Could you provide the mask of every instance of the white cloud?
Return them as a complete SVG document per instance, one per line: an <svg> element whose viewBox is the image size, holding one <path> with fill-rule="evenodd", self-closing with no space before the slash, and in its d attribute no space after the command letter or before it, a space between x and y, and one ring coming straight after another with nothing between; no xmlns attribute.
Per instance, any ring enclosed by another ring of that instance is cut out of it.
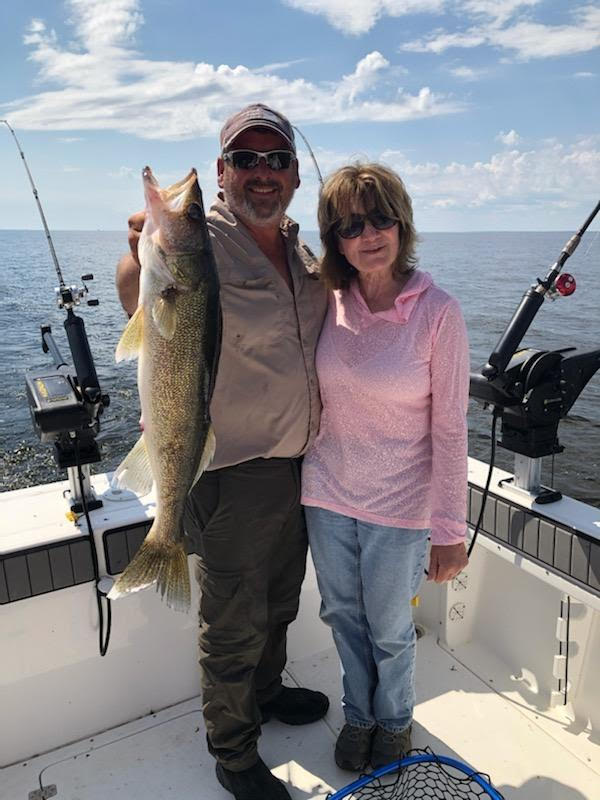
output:
<svg viewBox="0 0 600 800"><path fill-rule="evenodd" d="M475 16L483 16L492 19L496 23L503 23L512 17L516 11L526 7L532 7L539 4L542 0L463 0L462 4L462 10Z"/></svg>
<svg viewBox="0 0 600 800"><path fill-rule="evenodd" d="M453 67L449 67L448 70L453 76L459 79L467 81L474 81L478 80L487 73L487 70L468 67L463 65L464 66Z"/></svg>
<svg viewBox="0 0 600 800"><path fill-rule="evenodd" d="M441 53L450 48L471 48L485 45L514 52L517 58L524 60L586 52L600 46L600 8L593 4L582 5L572 10L574 20L572 24L554 25L538 23L529 18L543 0L282 0L289 6L310 13L324 16L331 25L344 33L356 35L368 33L381 17L399 17L404 15L422 13L454 13L459 20L467 19L474 23L471 27L450 31L438 28L423 38L404 43L400 48L405 51Z"/></svg>
<svg viewBox="0 0 600 800"><path fill-rule="evenodd" d="M405 15L415 13L443 11L445 0L283 0L289 6L310 13L324 16L332 26L346 34L358 35L368 32L382 16L399 17Z"/></svg>
<svg viewBox="0 0 600 800"><path fill-rule="evenodd" d="M82 137L72 136L74 137L57 137L57 141L61 143L68 144L74 143L86 140Z"/></svg>
<svg viewBox="0 0 600 800"><path fill-rule="evenodd" d="M25 39L31 48L30 58L39 66L39 81L52 84L53 88L3 105L0 113L21 129L54 130L113 130L150 139L177 139L195 136L215 136L225 118L234 110L254 100L271 103L289 115L294 122L401 121L462 111L465 105L424 88L412 95L392 84L399 68L392 65L377 51L371 52L358 62L354 71L337 82L311 82L300 78L288 80L267 70L252 70L242 65L235 66L145 59L128 45L142 22L137 0L67 0L76 42L68 47L60 45L55 32L47 30L42 20L33 20ZM110 28L97 36L99 29ZM399 3L387 3L390 9Z"/></svg>
<svg viewBox="0 0 600 800"><path fill-rule="evenodd" d="M354 103L357 97L376 85L379 73L389 67L389 63L378 51L374 51L359 61L353 73L343 77L341 82L337 88L335 93L341 98L347 98L350 103Z"/></svg>
<svg viewBox="0 0 600 800"><path fill-rule="evenodd" d="M448 33L440 29L437 29L424 39L416 40L402 44L399 49L408 52L430 52L439 54L451 48L471 48L480 46L486 44L488 40L485 30L481 29L472 28L464 32Z"/></svg>
<svg viewBox="0 0 600 800"><path fill-rule="evenodd" d="M580 72L574 73L574 77L579 78L589 78L596 77L596 74L591 72L587 72L583 71L584 72Z"/></svg>
<svg viewBox="0 0 600 800"><path fill-rule="evenodd" d="M404 51L441 53L450 48L470 48L487 45L514 52L517 58L524 61L539 58L545 58L587 52L600 46L600 8L590 5L579 7L573 11L574 24L550 25L532 22L527 20L519 20L511 24L504 25L513 11L523 3L506 3L501 4L504 11L486 23L472 27L464 31L448 32L438 29L424 38L405 43L399 48ZM495 3L474 1L464 5L473 12L477 6L481 14L491 14Z"/></svg>
<svg viewBox="0 0 600 800"><path fill-rule="evenodd" d="M143 17L139 10L139 0L105 0L101 3L96 0L70 0L70 4L73 10L73 23L77 25L80 38L88 50L100 50L129 43L138 29L143 23Z"/></svg>
<svg viewBox="0 0 600 800"><path fill-rule="evenodd" d="M568 145L551 140L541 141L535 149L525 150L513 149L493 154L488 160L469 163L414 163L400 151L387 150L380 157L402 176L416 205L422 208L433 206L439 209L456 207L467 208L479 208L483 206L499 210L505 210L526 202L529 206L561 203L571 197L595 201L600 180L600 136L579 139Z"/></svg>
<svg viewBox="0 0 600 800"><path fill-rule="evenodd" d="M64 166L63 167L63 171L69 173L74 173L79 172L81 171L81 167L72 165L66 165Z"/></svg>
<svg viewBox="0 0 600 800"><path fill-rule="evenodd" d="M469 230L469 208L473 215L473 227L477 227L476 211L504 215L510 212L532 215L534 211L538 219L544 219L549 209L558 209L574 201L595 204L600 180L600 135L581 137L570 143L562 143L552 139L542 140L529 149L513 148L494 153L487 160L467 162L414 161L402 151L392 150L361 152L339 152L317 149L315 154L324 177L345 164L355 161L381 161L397 171L404 180L418 215L429 209L452 212L467 209L463 222ZM318 186L308 154L301 153L302 185L297 197L309 208L313 208ZM434 218L441 224L443 219L437 214Z"/></svg>
<svg viewBox="0 0 600 800"><path fill-rule="evenodd" d="M117 171L112 171L108 173L109 177L117 179L139 179L140 170L127 166L121 165Z"/></svg>
<svg viewBox="0 0 600 800"><path fill-rule="evenodd" d="M440 198L433 201L431 205L438 208L450 208L458 206L458 201L452 198Z"/></svg>
<svg viewBox="0 0 600 800"><path fill-rule="evenodd" d="M508 146L513 146L520 142L521 138L515 130L511 129L509 132L505 133L502 131L496 136L496 140Z"/></svg>
<svg viewBox="0 0 600 800"><path fill-rule="evenodd" d="M284 62L277 62L270 64L263 65L253 70L256 73L270 73L284 70L301 63L303 63L308 59L302 58Z"/></svg>
<svg viewBox="0 0 600 800"><path fill-rule="evenodd" d="M287 5L306 12L324 16L331 25L342 32L357 35L367 33L383 16L392 17L427 12L454 13L458 20L470 20L473 26L451 31L438 28L425 37L404 43L400 48L405 51L441 53L450 48L471 48L485 45L513 52L519 60L550 57L587 52L600 46L600 8L590 2L571 9L573 21L568 24L553 25L534 22L532 15L543 0L283 0Z"/></svg>
<svg viewBox="0 0 600 800"><path fill-rule="evenodd" d="M516 52L517 56L522 59L542 58L586 52L600 46L600 7L586 6L575 11L576 24L555 26L524 22L520 22L510 27L497 31L491 38L491 43Z"/></svg>

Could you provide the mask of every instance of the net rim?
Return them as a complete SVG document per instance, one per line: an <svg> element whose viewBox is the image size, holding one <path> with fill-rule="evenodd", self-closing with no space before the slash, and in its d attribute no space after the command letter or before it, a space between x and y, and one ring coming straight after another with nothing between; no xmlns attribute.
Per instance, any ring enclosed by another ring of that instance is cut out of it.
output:
<svg viewBox="0 0 600 800"><path fill-rule="evenodd" d="M447 756L437 754L427 748L423 750L411 750L404 758L396 760L361 777L333 793L327 795L327 800L341 800L356 791L378 778L400 770L413 764L424 763L435 763L441 767L448 766L453 768L464 774L464 778L458 778L447 771L447 775L455 780L465 781L469 780L474 781L488 793L490 800L506 800L490 783L490 778L487 774L479 772L460 760Z"/></svg>

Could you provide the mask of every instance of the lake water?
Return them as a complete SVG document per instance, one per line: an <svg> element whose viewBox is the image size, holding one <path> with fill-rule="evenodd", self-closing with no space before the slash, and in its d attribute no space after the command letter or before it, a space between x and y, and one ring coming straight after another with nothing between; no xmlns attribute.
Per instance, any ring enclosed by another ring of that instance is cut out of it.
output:
<svg viewBox="0 0 600 800"><path fill-rule="evenodd" d="M63 325L65 314L56 307L53 290L58 281L43 231L0 231L0 491L61 479L64 475L55 467L50 446L41 444L33 432L24 387L24 370L47 366L51 360L41 349L40 324L50 323L58 345L65 357L70 357ZM418 252L420 267L431 272L436 282L460 300L468 327L473 371L485 363L528 286L538 277L545 277L571 232L498 232L490 233L423 233ZM114 364L114 351L126 322L114 285L115 264L127 245L124 232L75 232L57 231L52 235L66 284L80 284L81 274L94 273L94 281L89 284L90 297L99 298L99 307L81 307L102 390L110 395L110 405L103 417L99 440L104 460L91 471L112 471L137 438L139 411L134 363ZM590 230L565 268L576 276L578 290L569 298L544 302L522 344L542 350L573 346L583 349L600 348L600 237ZM559 427L559 437L566 450L554 459L554 485L565 493L600 507L600 376L596 374ZM489 454L491 414L472 400L469 413L470 455L487 460ZM499 448L496 464L511 470L514 456ZM303 238L318 252L318 234L308 231ZM551 459L544 459L543 481L550 484Z"/></svg>

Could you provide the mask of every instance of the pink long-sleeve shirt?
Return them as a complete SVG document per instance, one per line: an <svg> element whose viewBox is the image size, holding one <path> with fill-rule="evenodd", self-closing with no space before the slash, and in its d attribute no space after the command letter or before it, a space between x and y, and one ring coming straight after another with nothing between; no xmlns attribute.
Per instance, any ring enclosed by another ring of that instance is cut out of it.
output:
<svg viewBox="0 0 600 800"><path fill-rule="evenodd" d="M446 545L462 542L466 534L467 459L467 412L469 381L469 359L466 329L458 302L434 284L428 272L414 271L390 310L371 313L355 281L348 290L333 291L317 351L316 363L323 406L319 435L303 460L302 503L322 507L351 517L383 525L414 529L431 528L431 543Z"/></svg>

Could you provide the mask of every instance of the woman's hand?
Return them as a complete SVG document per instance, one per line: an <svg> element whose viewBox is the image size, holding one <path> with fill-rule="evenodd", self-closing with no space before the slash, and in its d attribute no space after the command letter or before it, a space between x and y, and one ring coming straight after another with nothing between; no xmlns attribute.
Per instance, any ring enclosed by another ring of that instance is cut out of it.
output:
<svg viewBox="0 0 600 800"><path fill-rule="evenodd" d="M427 580L442 583L452 579L466 567L468 563L468 558L465 544L462 542L454 545L432 545L431 548L429 568Z"/></svg>

